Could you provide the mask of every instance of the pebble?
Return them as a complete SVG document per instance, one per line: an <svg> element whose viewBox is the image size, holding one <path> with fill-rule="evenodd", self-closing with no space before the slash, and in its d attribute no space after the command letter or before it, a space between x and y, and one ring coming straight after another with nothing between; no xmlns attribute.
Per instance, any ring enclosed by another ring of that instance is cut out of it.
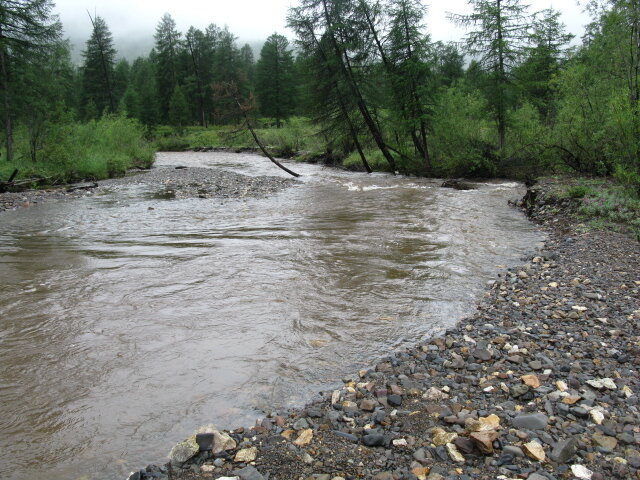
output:
<svg viewBox="0 0 640 480"><path fill-rule="evenodd" d="M512 420L513 426L519 429L536 430L540 430L545 428L548 424L549 419L545 414L539 413L534 413L532 414L523 414L516 417Z"/></svg>
<svg viewBox="0 0 640 480"><path fill-rule="evenodd" d="M572 465L571 470L574 476L579 479L589 480L592 479L594 472L593 472L584 466L582 465Z"/></svg>

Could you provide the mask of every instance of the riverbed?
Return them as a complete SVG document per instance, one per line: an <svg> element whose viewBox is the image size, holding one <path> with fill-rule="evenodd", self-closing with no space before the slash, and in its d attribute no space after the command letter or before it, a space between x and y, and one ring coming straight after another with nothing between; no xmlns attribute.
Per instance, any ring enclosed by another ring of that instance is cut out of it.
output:
<svg viewBox="0 0 640 480"><path fill-rule="evenodd" d="M53 201L0 214L0 402L4 411L0 419L0 477L15 480L46 476L52 480L117 478L140 465L164 459L149 457L149 452L165 452L200 425L213 422L220 428L251 424L262 413L302 404L359 368L371 364L386 353L436 335L472 311L479 296L501 266L515 264L542 241L542 234L507 202L523 195L522 186L507 182L476 183L474 191L443 189L438 181L378 174L368 175L305 164L290 166L303 175L291 185L255 195L241 183L228 192L199 189L197 177L182 184L174 179L176 166L230 171L258 179L287 176L259 155L218 153L159 154L154 173L159 181L106 182L96 191L68 201Z"/></svg>

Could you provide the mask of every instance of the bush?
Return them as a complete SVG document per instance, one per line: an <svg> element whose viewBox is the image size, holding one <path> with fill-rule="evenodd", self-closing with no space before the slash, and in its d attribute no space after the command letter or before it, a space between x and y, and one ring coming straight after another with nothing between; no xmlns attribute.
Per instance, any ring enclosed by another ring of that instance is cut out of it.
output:
<svg viewBox="0 0 640 480"><path fill-rule="evenodd" d="M570 187L567 191L567 195L571 198L576 199L580 199L584 198L587 194L588 190L585 186L578 185L580 186L576 186Z"/></svg>
<svg viewBox="0 0 640 480"><path fill-rule="evenodd" d="M26 131L17 129L16 154L17 160L10 165L10 169L16 168L20 169L20 178L45 177L49 183L65 183L86 180L97 180L125 174L129 168L149 168L154 161L155 147L145 139L145 128L135 120L119 116L108 115L98 120L93 120L86 123L68 123L49 126L35 163L30 160Z"/></svg>
<svg viewBox="0 0 640 480"><path fill-rule="evenodd" d="M458 85L442 90L437 100L433 114L433 124L432 145L434 174L445 176L491 176L496 173L497 161L495 141L495 128L488 119L486 101L477 91L470 91Z"/></svg>

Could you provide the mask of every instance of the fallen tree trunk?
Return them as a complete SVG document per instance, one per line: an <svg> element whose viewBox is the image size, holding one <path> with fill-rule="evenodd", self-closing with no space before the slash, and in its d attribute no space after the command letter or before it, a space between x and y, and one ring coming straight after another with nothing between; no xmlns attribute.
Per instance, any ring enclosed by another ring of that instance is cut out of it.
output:
<svg viewBox="0 0 640 480"><path fill-rule="evenodd" d="M247 115L245 110L242 106L237 97L234 97L235 100L244 118L246 126L250 132L254 140L260 149L273 163L286 172L291 175L295 177L299 177L301 175L289 169L276 160L267 150L260 140L252 127L249 119Z"/></svg>

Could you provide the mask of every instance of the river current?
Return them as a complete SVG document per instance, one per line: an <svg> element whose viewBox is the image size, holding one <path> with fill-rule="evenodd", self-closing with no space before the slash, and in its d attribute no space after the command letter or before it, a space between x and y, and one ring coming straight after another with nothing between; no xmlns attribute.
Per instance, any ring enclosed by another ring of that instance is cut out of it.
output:
<svg viewBox="0 0 640 480"><path fill-rule="evenodd" d="M517 264L522 255L533 253L544 237L521 213L506 203L525 193L519 184L504 182L477 183L474 191L442 189L437 181L378 174L350 173L315 165L292 164L301 173L300 184L262 199L160 199L146 186L135 185L76 200L53 202L0 215L0 479L13 480L44 478L51 480L118 479L150 462L162 463L173 444L190 435L200 425L214 423L220 428L249 426L264 412L298 406L389 352L440 333L472 310L488 281L504 266ZM249 175L286 175L264 158L250 154L206 153L158 154L157 169L177 166L222 168Z"/></svg>

